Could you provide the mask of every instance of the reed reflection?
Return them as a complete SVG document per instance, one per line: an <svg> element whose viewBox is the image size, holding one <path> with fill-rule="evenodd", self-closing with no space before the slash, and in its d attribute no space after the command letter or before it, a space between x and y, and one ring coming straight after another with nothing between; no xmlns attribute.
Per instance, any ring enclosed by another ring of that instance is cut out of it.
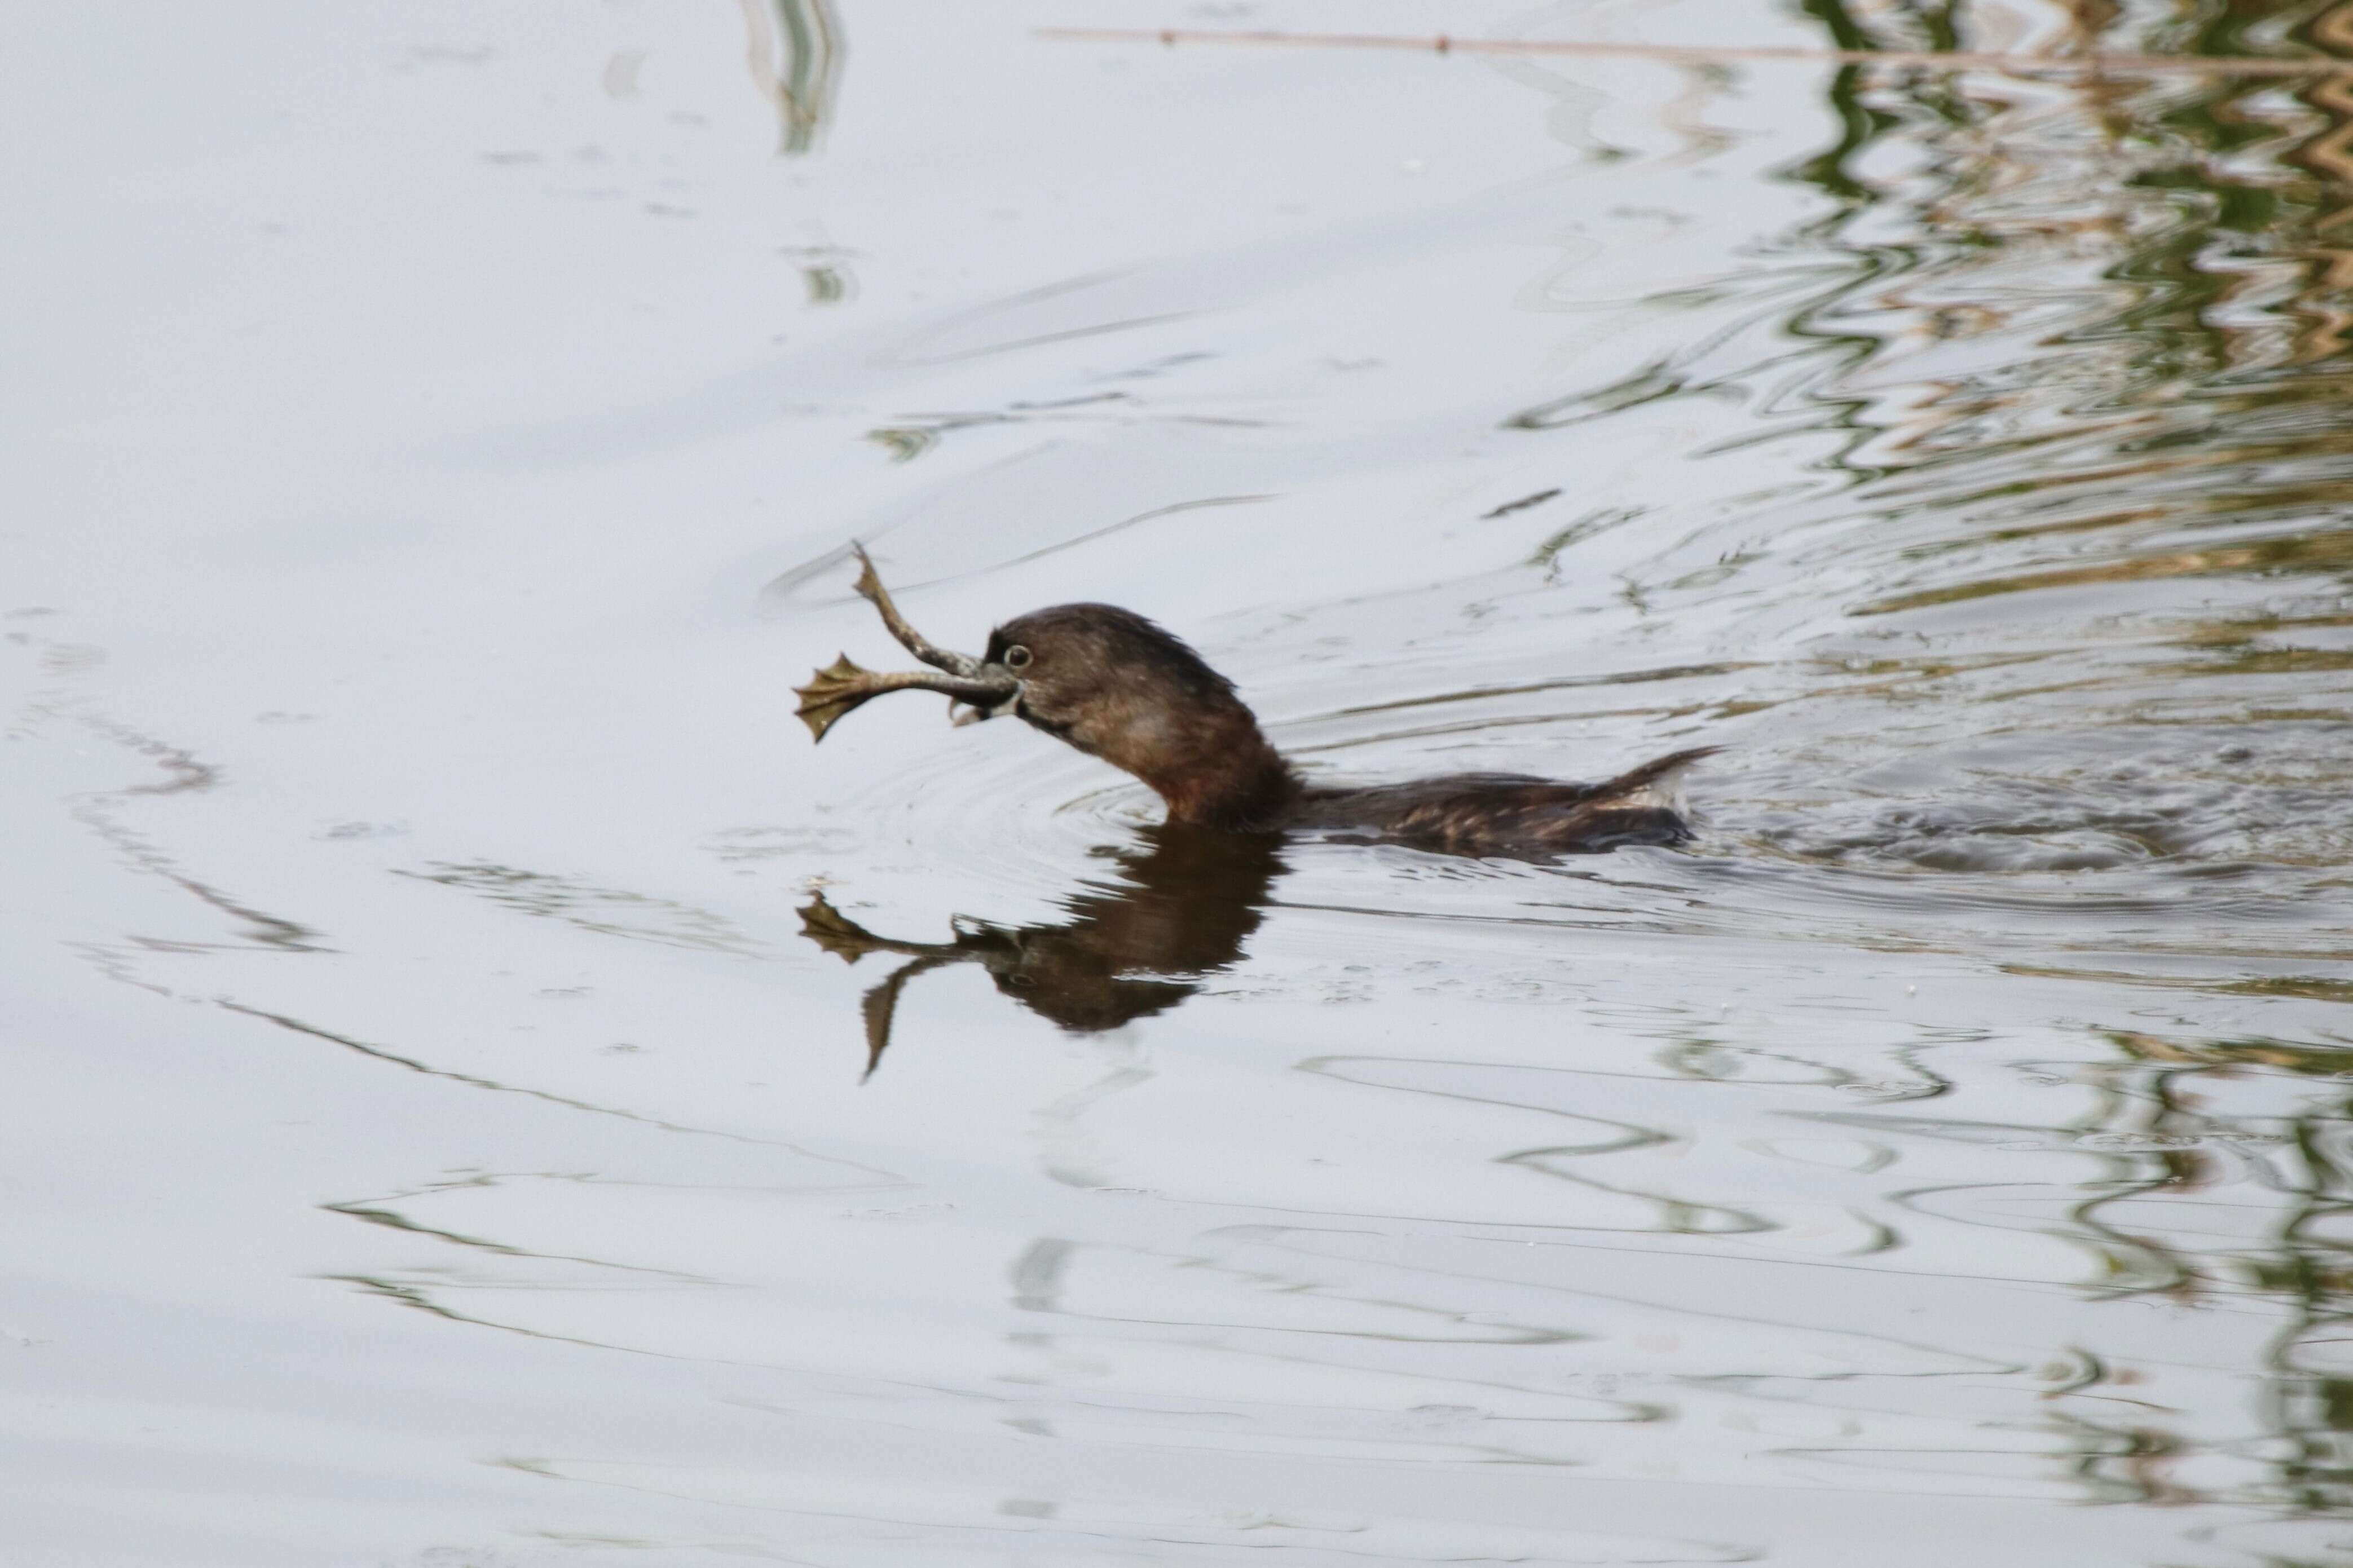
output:
<svg viewBox="0 0 2353 1568"><path fill-rule="evenodd" d="M788 157L814 151L830 118L845 47L841 27L828 0L741 0L747 27L750 67L758 91L775 106L781 124L780 152Z"/></svg>
<svg viewBox="0 0 2353 1568"><path fill-rule="evenodd" d="M2257 1501L2312 1514L2353 1509L2353 1368L2343 1353L2353 1332L2353 1050L2260 1039L2183 1040L2119 1029L2107 1036L2118 1055L2095 1071L2098 1102L2078 1129L2077 1144L2111 1149L2108 1177L2090 1183L2071 1217L2104 1268L2102 1294L2118 1300L2161 1299L2182 1305L2268 1308L2280 1321L2253 1374L2263 1434L2254 1441L2204 1430L2153 1399L2129 1425L2067 1410L2063 1418L2080 1442L2077 1473L2104 1501ZM2260 1114L2226 1114L2234 1086L2261 1082ZM2236 1486L2194 1480L2200 1471L2231 1476ZM2110 1381L2114 1366L2104 1364L2094 1383ZM2258 1462L2232 1474L2229 1459Z"/></svg>
<svg viewBox="0 0 2353 1568"><path fill-rule="evenodd" d="M2344 353L2348 267L2342 226L2353 208L2353 88L2327 77L2290 85L2230 77L2155 83L2090 78L2061 89L1962 73L1845 68L1834 79L1830 98L1844 130L1839 143L1792 172L1838 202L1833 216L1791 240L1850 252L1860 276L1791 319L1792 331L1840 353L1849 384L1886 384L1889 360L1932 359L1950 367L1922 381L1929 398L1896 422L1854 407L1878 475L2038 447L2058 472L2029 477L2021 494L2096 479L2106 490L2137 474L2168 473L2189 489L2182 501L2255 499L2344 500L2342 466L2328 468L2326 496L2302 493L2315 458L2343 455L2340 422L2293 416L2297 406L2342 402L2340 376L2308 374ZM2353 5L2329 0L2285 6L2200 5L2185 36L2108 37L2119 20L2111 5L2065 6L2069 49L2141 47L2221 58L2353 48ZM1915 5L1879 8L1866 20L1841 0L1808 0L1840 47L1953 47L1959 8ZM1888 139L1916 141L1934 156L1917 174L1877 183L1861 173L1869 153ZM1970 365L1939 345L1988 335L2013 337L2036 365L2028 377L2013 358ZM2251 476L2229 465L2261 458L2295 459L2288 467ZM1884 248L1892 218L1912 231L1901 254ZM2106 523L2149 521L2147 512L2118 508Z"/></svg>
<svg viewBox="0 0 2353 1568"><path fill-rule="evenodd" d="M1243 834L1164 825L1141 830L1139 844L1113 853L1117 882L1085 886L1064 901L1071 918L1060 923L1010 927L957 917L951 942L930 942L880 937L842 915L820 893L800 910L805 937L850 963L878 952L909 959L865 994L862 1006L870 1077L889 1047L898 999L909 982L935 969L965 963L981 964L1001 993L1069 1031L1092 1034L1168 1010L1199 991L1202 978L1233 966L1261 921L1273 881L1282 869L1280 836Z"/></svg>
<svg viewBox="0 0 2353 1568"><path fill-rule="evenodd" d="M2256 643L2289 626L2326 638L2348 563L2347 283L2353 280L2353 91L2340 79L2081 83L2033 88L1957 73L1846 68L1833 81L1837 144L1791 172L1833 201L1834 215L1785 244L1848 253L1856 273L1788 321L1825 358L1810 397L1853 435L1840 461L1868 504L1916 509L1940 530L1899 592L1876 594L1854 613L1895 621L1967 601L2010 600L2021 618L2072 589L2071 617L2107 610L2156 633L2103 673L2105 697L2074 714L2086 737L2153 712L2233 728L2290 757L2336 745L2342 679ZM2125 1321L2080 1347L2086 1374L2049 1397L2073 1478L2093 1500L2142 1504L2237 1502L2313 1518L2353 1506L2353 1280L2350 1050L2264 1039L2179 1039L2115 1030L2089 1115L2059 1131L2103 1168L2070 1189L2064 1230L2093 1258L2095 1300L2264 1313L2279 1325L2259 1359L2229 1370L2260 1386L2258 1428L2150 1358ZM2133 47L2217 57L2353 52L2353 4L2197 5L2161 18L2097 0L2073 0L2054 44L2070 51ZM1807 0L1805 8L1841 48L1966 47L1967 10L1947 4L1863 7ZM2232 833L2260 829L2272 856L2293 861L2293 821L2251 823L2263 802L2232 795ZM1863 170L1888 141L1914 141L1928 154L1904 177L1875 183ZM2082 680L2088 637L2052 638ZM2195 854L2190 834L2156 847L2164 857Z"/></svg>

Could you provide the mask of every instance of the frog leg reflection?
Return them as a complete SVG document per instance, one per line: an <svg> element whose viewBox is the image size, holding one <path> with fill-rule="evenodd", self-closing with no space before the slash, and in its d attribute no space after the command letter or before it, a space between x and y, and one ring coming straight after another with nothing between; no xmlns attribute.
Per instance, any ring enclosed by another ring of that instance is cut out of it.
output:
<svg viewBox="0 0 2353 1568"><path fill-rule="evenodd" d="M905 955L912 959L868 991L860 1002L869 1057L860 1082L871 1079L890 1042L891 1030L901 991L916 975L953 963L983 959L987 932L973 933L959 930L956 941L947 943L917 942L878 936L844 916L818 892L800 910L804 936L851 964L869 953L880 952Z"/></svg>
<svg viewBox="0 0 2353 1568"><path fill-rule="evenodd" d="M801 908L802 934L828 952L852 963L871 952L884 952L916 956L948 953L957 951L953 944L925 943L902 941L876 935L839 912L821 893L814 893L809 902Z"/></svg>
<svg viewBox="0 0 2353 1568"><path fill-rule="evenodd" d="M931 969L963 961L974 955L950 950L919 957L895 970L880 984L868 991L860 1002L869 1057L860 1082L870 1080L889 1044L892 1026L900 993L909 981Z"/></svg>

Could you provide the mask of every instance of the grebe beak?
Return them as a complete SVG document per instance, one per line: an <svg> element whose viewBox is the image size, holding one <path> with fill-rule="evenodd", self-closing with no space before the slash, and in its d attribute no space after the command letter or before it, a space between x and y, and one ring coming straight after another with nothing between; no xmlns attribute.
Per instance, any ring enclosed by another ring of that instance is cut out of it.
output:
<svg viewBox="0 0 2353 1568"><path fill-rule="evenodd" d="M970 699L958 699L948 704L948 723L962 729L965 724L979 724L980 720L1008 720L1021 706L1021 678L1003 666L982 666L973 673L976 679L1000 679L1010 684L1004 696L990 696L976 702Z"/></svg>

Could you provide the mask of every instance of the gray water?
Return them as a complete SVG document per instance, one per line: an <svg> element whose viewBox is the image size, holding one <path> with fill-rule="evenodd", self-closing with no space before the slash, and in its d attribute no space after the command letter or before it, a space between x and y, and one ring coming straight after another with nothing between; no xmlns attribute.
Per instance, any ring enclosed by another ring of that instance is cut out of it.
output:
<svg viewBox="0 0 2353 1568"><path fill-rule="evenodd" d="M7 1013L0 1552L10 1563L227 1565L1718 1563L2305 1568L2353 1555L2353 88L2323 79L2021 79L1972 70L1052 43L1030 27L1071 20L1877 48L2353 55L2353 6L2183 4L1339 5L408 4L166 5L113 0L5 17L8 502L0 522ZM1185 633L1323 778L1489 767L1592 778L1682 744L1727 747L1693 783L1698 843L1535 866L1306 841L1273 853L1168 839L1148 792L1018 724L950 730L934 698L875 703L812 750L788 689L833 656L901 662L849 583L857 539L933 637L976 647L994 620L1073 597L1125 604Z"/></svg>

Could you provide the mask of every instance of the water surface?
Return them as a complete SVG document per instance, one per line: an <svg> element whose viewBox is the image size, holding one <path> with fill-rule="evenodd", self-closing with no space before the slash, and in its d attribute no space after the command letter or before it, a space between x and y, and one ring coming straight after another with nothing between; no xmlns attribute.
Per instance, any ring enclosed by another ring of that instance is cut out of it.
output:
<svg viewBox="0 0 2353 1568"><path fill-rule="evenodd" d="M12 1563L265 1565L1636 1563L2303 1568L2353 1552L2353 435L2352 89L2341 79L2013 77L1981 70L1077 46L1031 37L1067 6L157 6L123 0L10 23L11 507L0 527L13 1035L4 1338ZM949 730L934 700L878 702L811 750L787 689L833 656L892 657L849 582L856 538L934 637L976 647L993 620L1071 597L1123 603L1185 632L1320 777L1494 768L1591 778L1684 743L1728 747L1694 784L1700 842L1541 866L1168 833L1141 788L1017 725ZM1448 12L1454 33L1900 49L2353 55L2353 12L2337 4L1751 7L1630 2ZM1427 7L1298 2L1123 20L1428 32Z"/></svg>

